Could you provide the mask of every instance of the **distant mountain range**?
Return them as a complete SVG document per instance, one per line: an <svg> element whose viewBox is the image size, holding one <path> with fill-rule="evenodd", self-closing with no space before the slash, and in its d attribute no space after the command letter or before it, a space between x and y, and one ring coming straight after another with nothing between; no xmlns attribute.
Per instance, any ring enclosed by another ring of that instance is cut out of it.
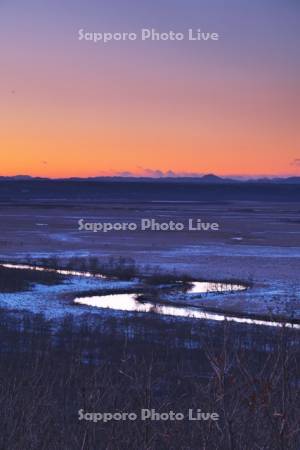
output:
<svg viewBox="0 0 300 450"><path fill-rule="evenodd" d="M113 176L109 177L105 176L80 178L82 177L76 177L53 179L38 177L34 177L27 175L5 176L0 176L0 181L35 181L33 180L42 181L53 181L57 180L62 181L71 181L86 182L84 181L97 182L111 181L119 182L123 181L130 182L139 182L143 181L152 182L160 182L171 183L178 182L212 184L236 184L240 183L263 184L300 184L300 176L286 177L268 177L252 179L250 178L234 178L220 177L213 174L208 174L203 176L179 177L174 176L170 177L161 177L155 178L149 177Z"/></svg>

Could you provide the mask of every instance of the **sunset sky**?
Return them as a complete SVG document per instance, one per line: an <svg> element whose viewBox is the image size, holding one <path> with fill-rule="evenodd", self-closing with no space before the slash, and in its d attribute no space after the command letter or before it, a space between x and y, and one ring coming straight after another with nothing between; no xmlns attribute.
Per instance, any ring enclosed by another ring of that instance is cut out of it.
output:
<svg viewBox="0 0 300 450"><path fill-rule="evenodd" d="M299 35L300 5L298 0L70 0L0 0L0 175L26 174L52 177L109 175L127 173L150 176L171 171L176 174L213 173L220 175L300 175L299 117L300 81ZM220 40L213 42L158 42L144 41L96 43L78 40L78 29L96 32L139 32L143 28L155 28L162 32L172 30L186 33L189 28L220 33Z"/></svg>

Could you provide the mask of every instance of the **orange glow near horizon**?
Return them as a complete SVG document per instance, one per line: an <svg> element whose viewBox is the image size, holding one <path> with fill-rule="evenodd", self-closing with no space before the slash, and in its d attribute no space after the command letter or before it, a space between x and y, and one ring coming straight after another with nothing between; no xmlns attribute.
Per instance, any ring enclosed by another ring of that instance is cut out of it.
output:
<svg viewBox="0 0 300 450"><path fill-rule="evenodd" d="M132 78L129 73L123 72L123 87L117 84L115 89L110 79L97 80L92 77L85 81L86 88L82 89L82 80L76 81L72 87L67 87L67 81L63 79L54 82L50 83L47 75L45 82L48 90L41 92L32 80L26 87L22 86L4 96L5 111L0 118L5 130L1 132L1 175L25 174L52 177L112 175L122 172L145 173L142 168L180 173L214 173L222 175L299 174L300 167L293 163L300 155L299 149L296 145L296 123L297 113L293 100L292 88L282 93L278 85L252 79L250 91L244 90L245 80L203 80L203 85L195 89L195 84L185 82L184 74L166 85L165 79L150 81L149 76Z"/></svg>
<svg viewBox="0 0 300 450"><path fill-rule="evenodd" d="M79 42L73 32L82 19L59 13L55 36L53 36L51 5L49 20L41 7L30 18L24 8L23 13L31 23L7 14L4 26L9 30L13 23L17 35L6 43L0 41L0 49L3 54L1 66L0 143L0 175L7 176L22 174L55 178L61 177L115 175L127 172L138 175L153 175L156 170L165 173L171 171L177 174L214 173L218 175L244 176L277 175L300 175L300 149L298 133L299 101L299 68L292 50L279 53L274 38L277 22L270 24L269 11L258 8L262 13L260 35L261 46L245 33L239 45L240 20L244 20L243 26L252 30L252 22L247 20L253 14L252 20L258 21L257 8L250 5L247 16L243 7L239 12L241 19L230 17L221 9L212 13L220 29L227 30L226 39L214 45L206 44L177 43L170 45L161 43L115 43L105 47ZM293 27L294 14L292 8L285 21ZM282 10L275 10L276 14L281 18ZM92 24L93 13L91 4L90 20ZM55 8L60 8L60 2L55 2ZM178 24L182 18L178 10ZM116 0L120 9L123 3ZM19 22L16 28L13 18Z"/></svg>
<svg viewBox="0 0 300 450"><path fill-rule="evenodd" d="M202 110L202 105L187 104L175 109L176 105L161 105L157 108L152 106L145 110L143 105L120 105L119 109L106 110L105 117L101 108L92 103L81 110L68 110L68 101L64 97L65 103L55 107L51 105L41 111L19 105L17 116L13 109L4 119L6 130L1 136L1 175L27 174L37 176L57 177L114 175L123 172L130 172L140 176L149 174L146 169L159 170L163 172L172 171L179 174L186 173L215 173L221 175L262 175L299 174L299 166L293 164L299 153L295 152L295 138L292 125L286 118L277 112L269 114L268 108L256 114L251 104L244 117L240 114L238 102L231 101L231 111L228 111L226 98L211 103Z"/></svg>

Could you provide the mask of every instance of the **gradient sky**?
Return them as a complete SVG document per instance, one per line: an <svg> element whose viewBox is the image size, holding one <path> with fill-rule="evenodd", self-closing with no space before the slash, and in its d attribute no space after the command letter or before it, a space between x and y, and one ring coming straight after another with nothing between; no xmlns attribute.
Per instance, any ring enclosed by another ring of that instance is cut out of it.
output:
<svg viewBox="0 0 300 450"><path fill-rule="evenodd" d="M65 176L90 176L116 174L125 172L150 175L171 170L176 173L215 173L221 175L277 175L300 174L299 116L300 44L299 32L300 4L298 0L170 0L50 0L0 0L0 175L27 174L56 177ZM104 45L78 41L78 30L83 28L87 31L123 31L138 32L143 27L185 32L189 27L220 33L222 39L217 42L116 42Z"/></svg>

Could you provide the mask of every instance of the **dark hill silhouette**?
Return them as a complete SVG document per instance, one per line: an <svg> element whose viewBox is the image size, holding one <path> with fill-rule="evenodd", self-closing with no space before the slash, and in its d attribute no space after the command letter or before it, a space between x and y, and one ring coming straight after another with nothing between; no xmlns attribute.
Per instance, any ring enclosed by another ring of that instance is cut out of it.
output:
<svg viewBox="0 0 300 450"><path fill-rule="evenodd" d="M27 180L50 181L83 181L81 182L90 181L95 181L103 182L107 181L112 182L136 182L159 183L182 183L180 182L189 183L198 183L217 184L234 183L232 184L240 183L263 184L300 184L300 176L286 177L274 177L266 178L268 177L252 179L254 178L235 178L221 177L211 173L209 174L189 177L185 176L160 177L156 178L149 177L117 176L105 177L101 176L91 177L76 177L52 179L43 177L33 177L29 175L4 176L0 176L0 181L23 181Z"/></svg>

